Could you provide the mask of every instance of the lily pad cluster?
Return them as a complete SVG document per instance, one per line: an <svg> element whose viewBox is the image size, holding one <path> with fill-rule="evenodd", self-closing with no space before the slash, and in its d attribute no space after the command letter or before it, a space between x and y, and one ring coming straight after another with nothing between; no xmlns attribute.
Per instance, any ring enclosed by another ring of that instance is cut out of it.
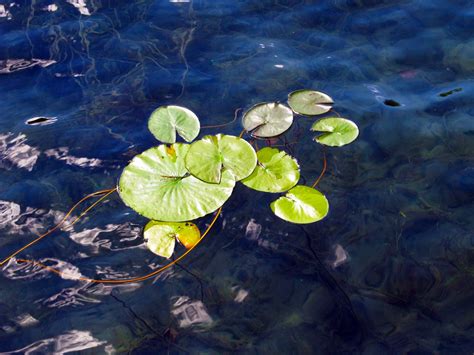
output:
<svg viewBox="0 0 474 355"><path fill-rule="evenodd" d="M125 204L151 220L143 230L147 247L156 254L167 258L171 257L177 241L187 248L193 247L202 238L199 229L192 221L216 211L229 199L237 182L257 191L279 194L285 193L269 205L275 215L289 222L301 224L313 223L322 219L328 214L329 204L325 195L311 186L297 185L300 178L300 168L296 159L283 150L267 147L256 152L250 143L243 138L225 134L207 135L195 141L200 131L200 120L191 110L178 106L161 106L151 114L148 124L151 133L164 144L151 148L136 156L124 169L119 182L119 193ZM245 131L254 139L267 139L282 135L292 126L296 115L314 116L329 113L333 104L332 98L323 93L311 90L299 90L288 94L288 106L279 102L260 103L252 107L243 115L242 122ZM329 146L342 146L355 140L359 133L355 123L345 118L328 116L314 122L310 130L321 133L313 139L318 143ZM176 143L177 135L186 143Z"/></svg>

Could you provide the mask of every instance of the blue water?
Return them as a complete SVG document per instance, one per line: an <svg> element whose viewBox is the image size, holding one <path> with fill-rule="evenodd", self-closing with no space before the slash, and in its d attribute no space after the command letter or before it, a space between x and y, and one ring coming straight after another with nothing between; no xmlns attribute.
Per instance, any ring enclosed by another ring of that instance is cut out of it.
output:
<svg viewBox="0 0 474 355"><path fill-rule="evenodd" d="M0 274L0 351L24 353L200 353L219 354L235 352L267 354L352 353L375 354L472 354L474 347L474 221L472 217L474 193L474 7L471 0L331 0L313 1L279 0L239 1L221 0L167 1L79 0L33 1L1 0L0 13L0 254L3 258L58 222L76 201L91 192L115 186L122 169L134 155L156 144L145 123L151 111L162 104L178 104L192 109L206 126L231 121L237 108L246 109L261 101L285 100L290 91L302 88L319 89L335 98L335 111L357 123L361 132L357 141L345 147L326 150L328 170L318 187L330 200L330 214L321 222L304 226L291 225L274 216L267 205L276 198L238 185L212 232L181 264L146 282L123 285L96 285L71 279L70 274L101 278L124 278L143 275L164 263L145 249L140 231L146 220L128 209L116 194L72 227L62 229L18 256L54 265L68 275L61 278L38 267L10 262ZM288 135L288 151L300 160L303 183L310 184L322 170L322 148L311 141L311 119L299 118ZM225 133L237 135L241 130L239 120L224 128L202 130L202 134ZM203 230L210 218L198 222Z"/></svg>

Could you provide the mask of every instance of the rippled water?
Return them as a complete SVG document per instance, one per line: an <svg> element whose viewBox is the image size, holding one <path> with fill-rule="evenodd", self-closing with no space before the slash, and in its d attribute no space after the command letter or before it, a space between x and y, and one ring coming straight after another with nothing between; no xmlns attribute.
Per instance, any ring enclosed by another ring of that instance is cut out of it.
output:
<svg viewBox="0 0 474 355"><path fill-rule="evenodd" d="M474 346L474 242L472 213L474 193L474 84L474 7L471 1L419 0L232 1L228 0L160 1L79 0L33 1L0 1L0 255L4 257L59 221L74 203L89 193L114 186L124 166L136 154L157 143L146 128L147 116L160 104L179 104L196 111L205 126L230 121L238 107L245 109L260 101L285 100L288 91L306 87L328 92L336 101L335 110L359 124L361 135L351 146L327 150L328 172L318 186L330 199L331 210L325 221L301 227L276 219L267 206L275 198L238 186L210 235L183 263L144 283L110 286L77 281L76 277L123 278L146 274L163 263L144 248L140 230L146 221L124 206L116 194L71 228L64 228L20 255L61 269L62 278L30 264L10 263L0 271L0 351L23 353L73 352L100 353L229 353L401 353L472 353ZM288 136L299 143L287 147L301 162L303 184L315 180L322 168L322 149L311 141L310 119L299 119ZM238 134L241 129L239 123L202 132ZM209 219L199 221L203 229Z"/></svg>

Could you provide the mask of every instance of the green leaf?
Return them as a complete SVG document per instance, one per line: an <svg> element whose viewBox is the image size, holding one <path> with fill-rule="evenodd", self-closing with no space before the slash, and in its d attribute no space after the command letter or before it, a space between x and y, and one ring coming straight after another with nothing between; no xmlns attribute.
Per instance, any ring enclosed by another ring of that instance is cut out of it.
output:
<svg viewBox="0 0 474 355"><path fill-rule="evenodd" d="M251 132L252 136L259 138L268 138L277 136L289 129L293 122L293 114L291 110L284 105L277 102L271 103L261 103L254 106L243 115L243 126L245 130Z"/></svg>
<svg viewBox="0 0 474 355"><path fill-rule="evenodd" d="M274 193L286 191L296 185L300 177L299 166L296 160L286 153L275 148L265 147L257 152L258 163L255 169L251 175L242 181L244 185L255 190Z"/></svg>
<svg viewBox="0 0 474 355"><path fill-rule="evenodd" d="M162 145L149 149L133 158L129 165L123 170L119 183L119 193L124 203L140 214L152 220L178 222L196 219L214 211L221 207L231 195L235 182L233 174L229 171L223 171L220 184L210 184L202 181L193 176L188 174L185 165L185 157L191 145L180 143L176 143L170 146Z"/></svg>
<svg viewBox="0 0 474 355"><path fill-rule="evenodd" d="M160 141L166 143L176 143L176 133L186 141L189 142L193 141L199 133L200 129L200 123L198 117L193 112L186 108L178 106L162 106L152 112L152 113L149 119L148 127L152 134Z"/></svg>
<svg viewBox="0 0 474 355"><path fill-rule="evenodd" d="M166 258L170 258L174 251L176 238L175 237L175 228L167 223L163 222L150 221L144 228L144 238L145 238L147 247L154 253L158 255Z"/></svg>
<svg viewBox="0 0 474 355"><path fill-rule="evenodd" d="M223 169L229 170L233 174L236 181L240 180L250 175L256 166L257 158L255 151L249 143L243 139L234 136L218 134L217 136L206 136L201 140L194 142L191 146L186 156L186 166L189 172L196 177L204 181L212 183L219 183Z"/></svg>
<svg viewBox="0 0 474 355"><path fill-rule="evenodd" d="M271 208L275 215L287 221L298 224L306 224L315 222L321 220L327 215L329 208L328 200L326 198L322 193L317 190L307 186L297 185L283 196L271 203Z"/></svg>
<svg viewBox="0 0 474 355"><path fill-rule="evenodd" d="M175 246L175 241L177 237L188 249L199 241L200 237L200 232L197 226L193 223L188 222L184 223L163 222L155 221L149 221L144 229L144 239L145 237L147 247L154 253L160 256L168 258L172 256Z"/></svg>
<svg viewBox="0 0 474 355"><path fill-rule="evenodd" d="M359 133L357 125L353 122L347 119L336 117L327 117L329 118L324 118L315 122L311 129L313 131L326 132L314 138L315 141L324 145L331 146L343 146L350 143L356 139Z"/></svg>
<svg viewBox="0 0 474 355"><path fill-rule="evenodd" d="M296 113L310 116L323 114L329 111L332 107L333 102L332 98L325 94L321 92L310 90L305 89L299 90L293 92L288 95L288 103L292 110Z"/></svg>

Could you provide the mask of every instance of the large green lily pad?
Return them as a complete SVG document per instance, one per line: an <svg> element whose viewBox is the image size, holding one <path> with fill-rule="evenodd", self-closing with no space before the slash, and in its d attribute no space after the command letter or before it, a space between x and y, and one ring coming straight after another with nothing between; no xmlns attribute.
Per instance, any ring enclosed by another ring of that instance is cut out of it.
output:
<svg viewBox="0 0 474 355"><path fill-rule="evenodd" d="M220 184L212 184L204 182L193 176L188 174L185 164L185 157L188 152L190 145L181 143L176 143L170 146L162 145L149 149L133 158L129 165L123 170L119 183L119 193L124 203L140 214L152 220L178 222L196 219L214 211L221 207L231 195L235 182L233 174L229 171L223 171Z"/></svg>
<svg viewBox="0 0 474 355"><path fill-rule="evenodd" d="M219 134L215 136L206 136L201 140L194 142L191 146L186 156L185 160L188 171L196 177L207 182L216 183L220 182L223 169L229 170L233 174L236 181L240 180L250 175L256 166L257 158L255 151L249 143L243 139L233 136Z"/></svg>
<svg viewBox="0 0 474 355"><path fill-rule="evenodd" d="M198 228L194 223L189 222L181 223L171 222L149 221L144 229L144 239L145 237L147 247L154 253L163 257L169 258L173 254L176 238L188 248L194 245L200 238L200 232Z"/></svg>
<svg viewBox="0 0 474 355"><path fill-rule="evenodd" d="M296 185L300 177L299 165L296 160L286 153L275 148L265 147L257 152L258 163L255 169L251 175L242 181L243 184L248 187L259 191L275 193L286 191Z"/></svg>
<svg viewBox="0 0 474 355"><path fill-rule="evenodd" d="M271 203L271 209L277 216L287 221L298 224L306 224L315 222L321 220L327 215L329 208L328 200L326 198L322 193L315 189L307 186L297 185L289 191L283 196Z"/></svg>
<svg viewBox="0 0 474 355"><path fill-rule="evenodd" d="M277 136L289 129L293 122L293 113L289 108L282 104L277 102L271 103L261 103L254 106L245 113L243 117L243 126L245 130L251 132L252 136L259 138L268 138Z"/></svg>
<svg viewBox="0 0 474 355"><path fill-rule="evenodd" d="M200 129L200 123L198 117L193 112L186 108L178 106L162 106L152 112L152 113L149 119L148 127L152 134L160 141L164 143L176 143L176 132L187 142L191 142L198 136Z"/></svg>
<svg viewBox="0 0 474 355"><path fill-rule="evenodd" d="M298 90L293 92L288 95L288 103L292 110L296 113L310 116L323 114L327 112L332 108L333 102L331 97L321 92L310 90L304 89L302 90Z"/></svg>
<svg viewBox="0 0 474 355"><path fill-rule="evenodd" d="M356 139L359 133L357 125L353 122L347 119L338 117L327 117L329 118L324 118L315 122L311 129L313 131L324 132L324 133L314 138L315 141L324 145L331 146L343 146L350 143Z"/></svg>

